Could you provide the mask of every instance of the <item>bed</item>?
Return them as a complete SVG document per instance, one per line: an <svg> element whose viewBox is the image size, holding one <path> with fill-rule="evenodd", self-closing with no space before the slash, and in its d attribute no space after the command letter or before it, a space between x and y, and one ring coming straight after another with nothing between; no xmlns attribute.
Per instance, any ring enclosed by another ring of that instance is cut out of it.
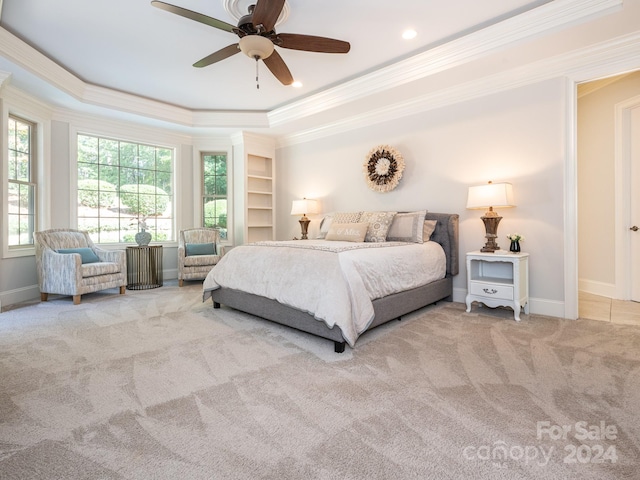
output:
<svg viewBox="0 0 640 480"><path fill-rule="evenodd" d="M358 337L368 330L438 301L452 301L453 277L458 274L458 214L425 212L425 220L435 220L435 228L428 242L418 245L405 242L384 242L376 245L354 244L321 240L262 242L235 247L229 251L209 274L203 284L203 301L211 298L215 309L223 305L333 341L335 352L342 353L347 343L353 348ZM439 260L432 266L414 266L416 258L426 255L429 251ZM387 275L375 274L380 271L401 270L388 282ZM415 259L408 263L407 258Z"/></svg>

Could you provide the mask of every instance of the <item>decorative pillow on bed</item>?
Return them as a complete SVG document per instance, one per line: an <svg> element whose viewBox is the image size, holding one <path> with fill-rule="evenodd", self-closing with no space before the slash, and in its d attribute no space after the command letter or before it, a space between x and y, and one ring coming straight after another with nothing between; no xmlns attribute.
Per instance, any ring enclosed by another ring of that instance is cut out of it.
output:
<svg viewBox="0 0 640 480"><path fill-rule="evenodd" d="M333 216L331 215L325 215L321 221L320 223L319 232L316 238L319 239L324 239L326 236L333 221Z"/></svg>
<svg viewBox="0 0 640 480"><path fill-rule="evenodd" d="M185 250L186 256L205 255L216 255L216 243L185 243Z"/></svg>
<svg viewBox="0 0 640 480"><path fill-rule="evenodd" d="M392 222L397 212L389 212L380 211L376 212L363 212L361 218L360 222L367 222L369 226L365 239L365 242L385 242L387 237L388 232Z"/></svg>
<svg viewBox="0 0 640 480"><path fill-rule="evenodd" d="M337 223L333 221L324 240L340 241L361 242L364 241L369 225L368 223Z"/></svg>
<svg viewBox="0 0 640 480"><path fill-rule="evenodd" d="M65 254L72 254L77 253L81 255L81 264L95 263L100 262L99 258L91 248L87 247L81 247L79 248L74 248L58 249L56 253Z"/></svg>
<svg viewBox="0 0 640 480"><path fill-rule="evenodd" d="M425 241L429 241L431 236L436 228L437 220L425 220L423 226L423 240Z"/></svg>
<svg viewBox="0 0 640 480"><path fill-rule="evenodd" d="M338 212L333 215L333 222L342 224L345 223L357 223L361 221L362 212Z"/></svg>
<svg viewBox="0 0 640 480"><path fill-rule="evenodd" d="M387 235L387 241L398 241L419 243L423 243L424 218L426 214L426 210L404 213L397 213L394 217L388 232Z"/></svg>

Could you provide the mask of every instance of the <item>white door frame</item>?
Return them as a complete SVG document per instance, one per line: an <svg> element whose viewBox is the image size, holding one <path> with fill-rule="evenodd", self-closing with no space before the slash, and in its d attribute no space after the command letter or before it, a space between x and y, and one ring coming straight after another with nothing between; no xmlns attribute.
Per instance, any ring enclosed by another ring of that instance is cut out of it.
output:
<svg viewBox="0 0 640 480"><path fill-rule="evenodd" d="M565 180L564 217L565 230L564 247L564 317L568 319L578 319L578 207L577 140L577 85L580 80L573 78L567 78L565 88L566 95L565 114L566 159L564 169Z"/></svg>
<svg viewBox="0 0 640 480"><path fill-rule="evenodd" d="M631 53L627 52L623 55L614 54L616 50L615 46L597 61L589 62L566 76L565 95L566 100L565 109L565 152L564 187L564 228L564 316L568 319L578 319L578 208L577 195L578 191L577 172L577 84L640 69L640 54L635 50ZM616 272L621 270L616 267Z"/></svg>
<svg viewBox="0 0 640 480"><path fill-rule="evenodd" d="M631 264L628 260L631 246L629 230L631 213L631 125L631 110L640 106L640 94L615 105L615 249L615 283L616 298L623 300L631 300L632 274Z"/></svg>

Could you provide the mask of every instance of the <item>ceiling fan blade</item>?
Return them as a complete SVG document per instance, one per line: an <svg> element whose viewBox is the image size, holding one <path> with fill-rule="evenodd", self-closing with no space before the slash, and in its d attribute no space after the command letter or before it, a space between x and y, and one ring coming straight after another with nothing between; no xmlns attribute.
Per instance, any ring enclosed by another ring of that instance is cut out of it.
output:
<svg viewBox="0 0 640 480"><path fill-rule="evenodd" d="M274 43L281 47L290 49L307 51L325 53L346 53L350 51L350 46L349 42L323 37L307 35L282 33L277 35L276 39Z"/></svg>
<svg viewBox="0 0 640 480"><path fill-rule="evenodd" d="M281 56L275 51L271 55L263 60L265 64L268 68L279 81L284 85L289 85L293 83L293 78L289 70Z"/></svg>
<svg viewBox="0 0 640 480"><path fill-rule="evenodd" d="M151 5L158 8L184 17L207 25L216 28L233 33L235 28L235 26L209 16L176 6L157 0L151 1Z"/></svg>
<svg viewBox="0 0 640 480"><path fill-rule="evenodd" d="M273 30L276 22L281 13L284 6L285 0L258 0L252 15L252 22L254 26L263 25L265 33Z"/></svg>
<svg viewBox="0 0 640 480"><path fill-rule="evenodd" d="M240 52L239 45L236 43L228 46L213 53L193 64L194 67L201 68L207 66L225 59L239 52Z"/></svg>

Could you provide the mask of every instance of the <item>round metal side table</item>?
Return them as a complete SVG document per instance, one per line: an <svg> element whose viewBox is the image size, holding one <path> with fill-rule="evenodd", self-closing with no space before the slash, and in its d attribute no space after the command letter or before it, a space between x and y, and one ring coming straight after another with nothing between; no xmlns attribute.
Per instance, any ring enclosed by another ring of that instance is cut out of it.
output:
<svg viewBox="0 0 640 480"><path fill-rule="evenodd" d="M157 288L163 286L163 267L162 263L163 255L162 245L158 245L148 246L126 246L127 275L127 284L126 288L130 290L139 290Z"/></svg>

